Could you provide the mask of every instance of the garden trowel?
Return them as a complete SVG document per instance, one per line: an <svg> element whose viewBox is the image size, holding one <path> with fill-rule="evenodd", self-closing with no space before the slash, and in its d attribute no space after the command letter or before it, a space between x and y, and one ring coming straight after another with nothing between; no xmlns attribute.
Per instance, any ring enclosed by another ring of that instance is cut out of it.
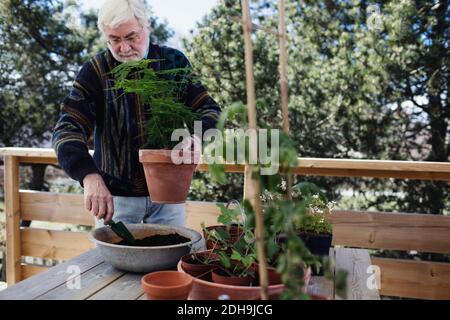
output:
<svg viewBox="0 0 450 320"><path fill-rule="evenodd" d="M132 245L136 243L136 241L134 237L131 233L121 221L115 223L112 219L108 224L115 233L120 237L128 244Z"/></svg>

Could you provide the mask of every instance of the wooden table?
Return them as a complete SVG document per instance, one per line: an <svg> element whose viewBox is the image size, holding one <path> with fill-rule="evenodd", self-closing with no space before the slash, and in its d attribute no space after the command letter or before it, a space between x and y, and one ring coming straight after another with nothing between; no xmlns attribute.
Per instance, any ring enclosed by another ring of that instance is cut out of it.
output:
<svg viewBox="0 0 450 320"><path fill-rule="evenodd" d="M44 272L20 282L0 292L0 300L133 300L147 299L140 285L141 274L130 273L116 269L104 261L97 248L84 253L77 257L51 268ZM336 270L344 270L348 271L347 284L347 299L358 300L380 299L377 289L368 289L366 283L371 273L366 273L370 263L370 257L367 250L357 249L335 248L330 251L330 256ZM332 298L341 299L335 295L333 280L327 280L323 277L312 277L307 292L324 294Z"/></svg>

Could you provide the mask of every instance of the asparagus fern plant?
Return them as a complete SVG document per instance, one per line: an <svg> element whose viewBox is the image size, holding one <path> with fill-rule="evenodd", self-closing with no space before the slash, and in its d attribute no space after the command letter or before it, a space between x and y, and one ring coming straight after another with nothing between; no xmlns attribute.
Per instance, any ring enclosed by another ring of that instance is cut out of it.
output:
<svg viewBox="0 0 450 320"><path fill-rule="evenodd" d="M156 71L150 67L151 63L159 61L154 59L142 59L144 60L123 63L113 69L111 73L115 81L114 83L113 90L118 90L123 92L123 94L134 93L138 95L142 104L148 107L148 111L146 114L146 119L143 124L146 144L143 147L154 149L172 149L179 141L171 141L172 132L176 129L187 129L192 134L194 120L199 119L199 115L193 111L183 103L183 97L186 87L190 81L194 81L194 76L190 67Z"/></svg>

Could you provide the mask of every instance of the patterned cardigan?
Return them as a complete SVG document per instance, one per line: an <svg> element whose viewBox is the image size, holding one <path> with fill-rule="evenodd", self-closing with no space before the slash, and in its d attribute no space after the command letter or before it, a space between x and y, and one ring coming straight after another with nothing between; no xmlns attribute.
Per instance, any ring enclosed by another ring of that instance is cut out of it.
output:
<svg viewBox="0 0 450 320"><path fill-rule="evenodd" d="M148 115L148 105L140 103L138 94L126 94L111 89L114 84L110 71L120 63L113 58L112 53L108 50L97 55L84 64L77 76L69 93L62 102L60 116L54 129L52 141L59 163L65 172L83 186L82 181L87 174L94 173L100 173L112 195L121 196L143 196L148 195L144 173L138 157L138 150L149 141L144 141L143 123ZM207 90L197 81L189 83L184 89L183 103L201 115L202 127L203 131L215 127L221 111L217 103L209 96ZM160 60L151 64L152 68L157 71L190 66L188 59L180 51L167 47L150 44L149 51L147 58ZM88 141L94 134L94 157L88 153Z"/></svg>

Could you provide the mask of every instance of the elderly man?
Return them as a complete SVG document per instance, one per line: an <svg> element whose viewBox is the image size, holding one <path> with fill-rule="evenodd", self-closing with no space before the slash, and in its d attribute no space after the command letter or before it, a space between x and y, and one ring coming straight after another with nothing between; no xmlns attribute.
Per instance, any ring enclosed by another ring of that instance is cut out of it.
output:
<svg viewBox="0 0 450 320"><path fill-rule="evenodd" d="M70 177L80 182L84 189L85 208L97 218L96 226L106 224L112 219L129 223L154 223L184 226L184 204L160 204L152 203L148 195L144 173L138 157L138 150L145 144L142 125L147 106L141 104L137 95L131 94L116 96L111 88L113 84L109 72L120 63L145 59L159 59L150 66L158 71L189 66L189 60L179 51L168 47L151 44L149 36L151 31L148 11L143 0L107 0L99 11L98 26L107 45L107 50L97 55L84 64L78 74L68 95L62 103L60 116L54 130L52 142L61 166ZM183 104L201 114L203 132L215 126L221 109L200 83L190 83L186 88ZM88 152L87 142L93 133L95 154L92 158Z"/></svg>

